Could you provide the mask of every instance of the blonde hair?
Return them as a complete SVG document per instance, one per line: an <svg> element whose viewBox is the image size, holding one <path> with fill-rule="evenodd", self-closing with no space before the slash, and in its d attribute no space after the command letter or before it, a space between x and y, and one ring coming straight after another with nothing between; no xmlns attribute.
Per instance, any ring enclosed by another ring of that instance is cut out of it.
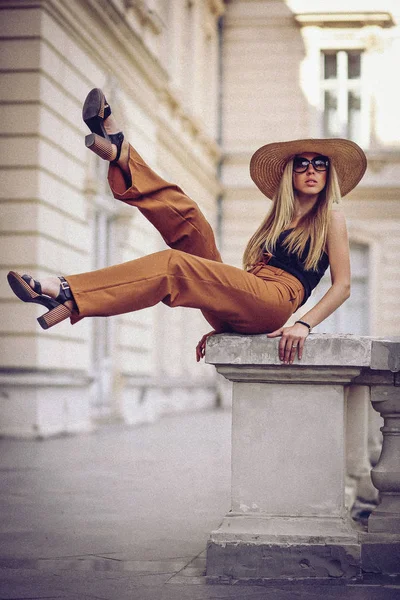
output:
<svg viewBox="0 0 400 600"><path fill-rule="evenodd" d="M341 199L340 189L337 175L334 166L330 164L324 189L320 192L318 200L312 209L302 218L297 226L285 238L283 245L289 252L297 255L300 260L309 240L309 251L303 263L306 270L316 269L319 261L325 249L328 225L328 216L334 202L339 203ZM292 220L295 202L293 183L293 158L286 164L279 187L273 199L273 203L270 212L250 239L243 255L243 263L244 269L248 270L258 262L262 261L263 252L267 251L273 254L280 234L289 227Z"/></svg>

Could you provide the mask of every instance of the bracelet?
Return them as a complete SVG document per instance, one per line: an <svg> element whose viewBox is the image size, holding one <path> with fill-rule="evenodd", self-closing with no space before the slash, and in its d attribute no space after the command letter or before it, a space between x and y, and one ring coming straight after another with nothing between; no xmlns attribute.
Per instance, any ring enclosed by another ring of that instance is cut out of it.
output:
<svg viewBox="0 0 400 600"><path fill-rule="evenodd" d="M296 324L298 323L303 325L307 327L309 329L309 333L311 332L311 328L312 329L310 324L306 323L307 322L300 320L298 320L294 323Z"/></svg>

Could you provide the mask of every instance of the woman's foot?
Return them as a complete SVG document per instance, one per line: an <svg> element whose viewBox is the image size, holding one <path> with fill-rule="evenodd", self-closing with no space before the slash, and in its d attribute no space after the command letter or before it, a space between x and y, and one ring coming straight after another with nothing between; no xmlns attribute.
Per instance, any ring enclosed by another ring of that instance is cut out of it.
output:
<svg viewBox="0 0 400 600"><path fill-rule="evenodd" d="M84 121L93 133L85 137L85 145L103 159L118 165L122 171L128 187L131 185L131 180L128 162L129 158L129 145L124 139L123 134L101 89L97 88L91 90L86 98L83 106L82 115Z"/></svg>
<svg viewBox="0 0 400 600"><path fill-rule="evenodd" d="M7 276L8 282L12 290L17 297L24 302L38 304L46 308L48 311L37 319L43 329L47 329L72 316L72 310L78 310L68 283L63 277L51 277L45 278L40 282L34 279L29 275L21 275L15 271L10 271Z"/></svg>
<svg viewBox="0 0 400 600"><path fill-rule="evenodd" d="M54 299L58 297L62 288L62 283L58 277L45 277L39 281L41 287L42 293ZM62 303L71 311L76 308L75 302L72 300L68 300ZM30 287L34 290L35 288L35 281L32 277L29 282Z"/></svg>
<svg viewBox="0 0 400 600"><path fill-rule="evenodd" d="M128 165L129 155L129 143L123 139L120 148L120 154L118 160L116 161L118 165L123 171L124 173L129 175L129 169ZM112 142L112 137L116 134L122 133L121 129L118 124L112 112L109 117L104 120L104 127ZM113 152L113 156L117 157L118 150L117 146L112 143ZM115 158L112 159L115 161Z"/></svg>
<svg viewBox="0 0 400 600"><path fill-rule="evenodd" d="M104 120L104 126L107 133L110 137L112 142L112 136L119 133L123 133L117 122L112 112L109 117ZM124 166L128 167L129 149L129 145L127 141L123 139L121 146L120 155L116 163L122 168ZM112 143L113 149L113 154L114 152L116 157L118 149L116 145Z"/></svg>

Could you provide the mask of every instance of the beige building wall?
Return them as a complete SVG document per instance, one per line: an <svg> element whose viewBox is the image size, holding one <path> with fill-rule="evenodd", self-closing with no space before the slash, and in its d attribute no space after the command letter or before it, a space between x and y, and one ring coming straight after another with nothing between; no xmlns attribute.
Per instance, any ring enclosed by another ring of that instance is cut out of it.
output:
<svg viewBox="0 0 400 600"><path fill-rule="evenodd" d="M138 212L112 199L106 183L106 164L85 149L83 139L87 130L81 119L81 104L91 87L103 87L126 134L146 160L166 178L178 183L197 201L215 227L222 222L222 248L224 260L239 267L244 246L270 205L250 180L248 166L251 155L260 145L272 141L324 135L321 54L348 51L362 52L362 126L359 132L369 160L369 170L361 185L342 203L348 219L353 252L353 304L337 321L324 323L325 330L350 331L349 325L361 316L358 333L377 335L399 334L400 147L399 94L392 71L400 57L399 9L396 0L353 0L350 13L345 2L294 0L147 0L139 3L132 0L4 0L0 2L0 96L3 114L1 125L1 315L1 433L30 436L91 429L99 419L119 418L127 423L148 422L164 412L213 404L215 385L213 368L195 363L194 351L197 341L209 327L196 312L160 307L111 319L88 319L72 327L66 322L44 333L34 320L41 310L18 302L7 286L6 274L11 268L38 275L81 272L131 259L164 247L159 237ZM222 88L219 78L219 17L223 15ZM217 142L220 115L222 119L222 152ZM218 112L220 92L223 96L222 115ZM222 212L217 214L222 193Z"/></svg>
<svg viewBox="0 0 400 600"><path fill-rule="evenodd" d="M99 418L119 417L128 423L148 421L165 412L214 403L214 369L195 363L195 343L209 327L199 313L162 307L109 319L87 319L72 327L66 322L46 332L40 329L35 319L41 311L33 305L24 305L15 298L7 286L6 274L11 268L36 275L77 273L128 260L164 248L159 236L138 212L112 199L106 183L106 165L84 147L84 135L88 132L80 117L83 100L92 87L103 87L125 133L145 159L166 178L178 183L199 203L211 221L215 223L215 199L221 189L216 175L220 152L217 142L218 20L224 6L218 0L135 2L128 0L0 1L0 90L3 114L1 129L1 249L2 261L0 290L2 306L1 341L3 402L0 411L2 434L44 436L65 431L90 430Z"/></svg>
<svg viewBox="0 0 400 600"><path fill-rule="evenodd" d="M223 66L223 136L224 158L222 176L225 191L223 205L223 258L239 266L245 244L268 210L269 202L251 182L248 167L251 155L260 146L269 142L307 137L330 137L324 127L324 85L331 85L324 81L322 55L342 52L338 62L343 58L343 51L361 54L361 80L356 82L361 95L361 106L356 140L366 150L369 166L367 173L359 187L343 200L343 209L347 215L353 254L353 296L332 319L321 324L319 330L381 335L400 335L399 273L398 258L400 251L400 123L398 116L400 94L393 68L400 60L400 13L397 1L356 0L350 4L341 0L328 3L322 0L311 3L304 0L231 0L228 4L224 20ZM344 134L335 137L348 137Z"/></svg>

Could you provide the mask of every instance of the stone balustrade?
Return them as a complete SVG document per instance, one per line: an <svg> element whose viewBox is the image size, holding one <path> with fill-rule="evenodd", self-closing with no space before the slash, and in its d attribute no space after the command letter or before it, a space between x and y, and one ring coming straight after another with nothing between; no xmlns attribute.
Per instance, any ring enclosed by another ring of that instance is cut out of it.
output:
<svg viewBox="0 0 400 600"><path fill-rule="evenodd" d="M366 573L400 573L400 339L378 339L348 335L312 334L307 340L302 360L286 366L278 360L278 339L268 339L265 335L245 336L233 334L212 336L207 342L206 361L215 365L218 372L233 382L232 461L232 506L219 528L211 533L207 551L207 575L210 582L257 581L280 578L302 579L318 578L352 579ZM349 515L345 499L346 474L350 476L364 495L376 496L369 477L368 438L369 394L373 407L384 417L382 454L372 471L372 482L380 494L380 502L369 518L367 532L356 526Z"/></svg>

